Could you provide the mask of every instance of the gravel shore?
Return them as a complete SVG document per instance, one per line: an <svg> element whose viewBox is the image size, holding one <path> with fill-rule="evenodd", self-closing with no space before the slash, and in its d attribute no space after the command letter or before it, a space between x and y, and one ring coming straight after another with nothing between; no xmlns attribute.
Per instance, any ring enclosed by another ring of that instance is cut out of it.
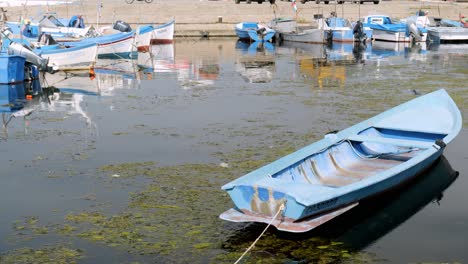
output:
<svg viewBox="0 0 468 264"><path fill-rule="evenodd" d="M243 2L235 5L234 0L155 0L149 4L142 1L136 1L131 4L126 4L124 0L103 0L99 21L99 25L107 25L116 20L126 21L134 26L140 24L157 24L164 23L174 17L176 21L176 37L185 37L200 36L202 32L209 32L209 36L234 36L234 24L244 21L266 22L275 17L296 17L290 2L277 0L275 5L271 5L267 2L260 4L254 2L250 5ZM452 19L458 19L459 12L468 16L468 3L444 1L383 1L378 5L368 2L361 5L349 3L339 5L332 2L328 4L316 4L312 1L305 4L297 3L298 10L297 15L298 22L307 23L311 21L313 14L322 14L327 17L332 11L336 11L338 15L354 20L361 16L374 13L386 14L396 18L403 18L413 14L420 8L429 11L431 16L442 17ZM82 0L71 4L54 6L9 8L7 13L9 20L17 21L20 16L29 17L35 17L47 10L55 12L61 17L70 17L75 14L82 13L86 19L86 23L96 25L98 21L98 1Z"/></svg>

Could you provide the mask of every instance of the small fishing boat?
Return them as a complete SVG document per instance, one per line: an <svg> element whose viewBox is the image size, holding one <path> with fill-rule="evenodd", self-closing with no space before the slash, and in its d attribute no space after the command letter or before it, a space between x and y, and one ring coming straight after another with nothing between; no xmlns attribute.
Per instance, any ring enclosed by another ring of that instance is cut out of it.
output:
<svg viewBox="0 0 468 264"><path fill-rule="evenodd" d="M70 27L66 25L68 21L67 19L61 19L57 18L55 13L44 13L37 19L33 19L30 24L31 33L31 37L38 38L41 33L46 33L51 35L54 37L72 37L79 38L83 37L87 35L92 31L92 27L90 26L83 28ZM15 34L21 34L21 29L25 22L16 22L8 21L6 24L12 31Z"/></svg>
<svg viewBox="0 0 468 264"><path fill-rule="evenodd" d="M368 27L364 27L360 21L353 24L346 18L335 17L331 17L326 19L326 30L328 30L327 40L337 42L364 42L371 41L372 37L372 29Z"/></svg>
<svg viewBox="0 0 468 264"><path fill-rule="evenodd" d="M358 205L361 200L394 188L406 182L422 172L441 156L445 148L460 132L462 125L461 113L447 92L442 89L414 99L337 133L326 135L323 139L228 183L221 188L230 195L235 207L221 214L220 219L236 222L262 222L274 225L278 230L293 232L306 232L340 215Z"/></svg>
<svg viewBox="0 0 468 264"><path fill-rule="evenodd" d="M254 41L265 42L269 41L273 38L275 34L275 30L272 29L266 26L253 22L243 22L236 24L235 29L236 34L240 40L250 40Z"/></svg>
<svg viewBox="0 0 468 264"><path fill-rule="evenodd" d="M415 23L410 21L406 22L401 22L393 19L388 16L384 15L370 15L365 17L363 23L364 27L370 27L373 31L373 39L375 40L397 42L409 42L418 41L425 42L427 38L428 31L424 28L419 26Z"/></svg>
<svg viewBox="0 0 468 264"><path fill-rule="evenodd" d="M151 44L169 44L173 42L175 26L175 19L173 19L168 22L164 24L155 26L153 26L152 38L151 39Z"/></svg>
<svg viewBox="0 0 468 264"><path fill-rule="evenodd" d="M18 42L12 42L9 47L9 53L20 55L26 54L33 59L35 59L32 54L39 56L41 60L45 60L47 63L47 67L41 67L50 72L51 67L54 71L63 70L79 70L88 69L92 67L96 61L98 44L94 43L83 44L75 47L69 47L59 44L41 46L33 49L29 46ZM40 65L42 64L36 61L35 65Z"/></svg>
<svg viewBox="0 0 468 264"><path fill-rule="evenodd" d="M327 39L325 30L326 24L322 16L323 15L314 15L314 23L310 25L306 25L298 26L296 19L287 19L279 18L270 21L268 25L278 32L280 41L286 41L308 43L326 43L326 39Z"/></svg>
<svg viewBox="0 0 468 264"><path fill-rule="evenodd" d="M410 21L421 27L424 27L427 31L427 40L432 43L468 43L468 28L464 27L462 22L448 19L436 18L437 17L428 16L426 12L424 13L418 12L416 15L406 18L406 21Z"/></svg>

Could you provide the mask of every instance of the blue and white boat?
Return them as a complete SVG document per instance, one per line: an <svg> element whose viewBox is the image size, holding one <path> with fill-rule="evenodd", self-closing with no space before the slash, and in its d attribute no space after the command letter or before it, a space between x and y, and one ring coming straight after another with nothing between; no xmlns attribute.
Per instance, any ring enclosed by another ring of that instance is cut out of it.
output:
<svg viewBox="0 0 468 264"><path fill-rule="evenodd" d="M242 22L237 24L236 23L235 30L237 35L239 39L244 40L248 40L264 42L270 41L274 36L276 31L266 26L253 22Z"/></svg>
<svg viewBox="0 0 468 264"><path fill-rule="evenodd" d="M348 19L337 17L331 17L326 19L325 18L326 23L325 30L329 31L328 32L327 38L329 41L340 42L364 42L371 41L373 36L372 33L373 32L371 28L362 26L361 22L355 23L351 23Z"/></svg>
<svg viewBox="0 0 468 264"><path fill-rule="evenodd" d="M8 53L12 55L17 55L25 57L27 62L37 66L40 71L45 71L52 72L60 70L82 70L92 68L96 61L97 49L97 44L95 43L84 44L76 47L69 47L59 44L41 46L33 49L27 41L28 40L13 39L13 42L10 43L8 47Z"/></svg>
<svg viewBox="0 0 468 264"><path fill-rule="evenodd" d="M37 19L34 18L30 20L28 19L31 23L30 22L31 38L38 38L41 33L46 33L51 35L54 37L75 37L79 38L88 35L93 28L90 26L83 28L79 28L71 27L67 26L68 22L68 19L63 19L57 18L56 13L45 13L40 15ZM6 24L12 31L15 34L21 34L22 27L24 26L25 21L20 22L16 22L8 21Z"/></svg>
<svg viewBox="0 0 468 264"><path fill-rule="evenodd" d="M83 38L78 41L72 41L62 42L60 43L71 47L76 47L94 43L98 45L97 53L99 58L136 58L137 54L137 49L135 46L135 30L130 32L120 32L112 34L99 36L95 37Z"/></svg>
<svg viewBox="0 0 468 264"><path fill-rule="evenodd" d="M373 31L373 39L375 40L397 42L407 42L420 41L425 42L427 38L427 29L416 25L415 23L406 23L398 21L392 19L388 16L384 15L370 15L365 17L363 23L364 27L370 27Z"/></svg>
<svg viewBox="0 0 468 264"><path fill-rule="evenodd" d="M461 22L452 20L433 17L427 15L427 13L423 13L417 12L416 15L406 18L406 21L415 23L419 26L425 28L428 32L427 40L432 43L468 43L468 28L465 28Z"/></svg>
<svg viewBox="0 0 468 264"><path fill-rule="evenodd" d="M428 168L441 156L445 148L460 132L462 125L461 113L455 103L446 91L442 89L414 99L334 134L328 134L323 139L230 182L222 187L231 197L235 207L220 215L221 219L236 222L262 222L274 225L278 230L293 232L306 232L347 211L358 205L360 201L397 187L405 183Z"/></svg>

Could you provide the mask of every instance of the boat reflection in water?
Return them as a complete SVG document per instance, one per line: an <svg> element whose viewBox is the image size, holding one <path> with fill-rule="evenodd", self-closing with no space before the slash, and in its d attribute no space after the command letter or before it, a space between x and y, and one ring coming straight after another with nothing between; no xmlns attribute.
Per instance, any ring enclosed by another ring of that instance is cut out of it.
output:
<svg viewBox="0 0 468 264"><path fill-rule="evenodd" d="M427 53L427 44L424 42L410 43L396 42L374 41L372 44L372 57L377 59L381 58L385 58L395 56L400 56L404 58L408 58L411 60L425 61L425 56Z"/></svg>
<svg viewBox="0 0 468 264"><path fill-rule="evenodd" d="M251 43L238 40L236 44L236 49L238 54L235 65L236 72L240 74L246 82L253 83L266 83L271 82L275 71L275 48L273 44L269 42L253 42Z"/></svg>
<svg viewBox="0 0 468 264"><path fill-rule="evenodd" d="M295 56L298 63L300 76L306 80L311 80L314 88L335 87L344 88L346 79L346 70L348 65L362 64L370 55L370 47L363 43L332 43L331 45L313 44L300 44L300 47L296 44L290 48L295 48Z"/></svg>
<svg viewBox="0 0 468 264"><path fill-rule="evenodd" d="M176 78L183 89L190 89L196 87L200 87L212 85L218 78L220 68L218 63L214 61L218 58L210 58L213 54L206 55L198 52L194 53L193 50L199 50L198 46L211 45L211 42L202 41L194 42L186 41L181 41L177 43L181 51L176 59L173 44L152 45L151 52L143 53L139 53L138 58L138 65L142 70L143 73L151 75L151 78L160 78L165 76L170 77L172 76ZM188 51L190 54L184 54L184 51ZM214 50L204 49L212 52Z"/></svg>
<svg viewBox="0 0 468 264"><path fill-rule="evenodd" d="M282 252L284 248L288 248L288 257L306 263L318 263L326 258L326 263L335 262L339 263L342 258L347 261L352 260L350 253L358 253L402 224L432 202L436 202L442 206L443 192L458 178L458 172L453 169L445 157L441 156L428 170L412 180L397 188L367 199L360 202L358 206L338 217L307 233L298 234L275 231L266 238L261 239L275 239L266 244L263 249L261 245L256 245L256 252L265 252L273 256L278 252ZM224 246L229 249L237 250L238 245L250 244L266 226L256 223L246 225L246 229L235 231L232 236L225 241ZM317 249L324 245L331 244L336 246L327 247L326 251ZM345 251L347 257L342 257Z"/></svg>
<svg viewBox="0 0 468 264"><path fill-rule="evenodd" d="M391 191L380 196L366 200L353 212L329 226L339 232L340 226L343 232L337 239L356 250L362 249L388 233L413 216L431 202L436 202L440 205L443 198L443 193L457 178L459 173L452 168L445 156L441 156L429 170L419 176L411 183L398 190Z"/></svg>
<svg viewBox="0 0 468 264"><path fill-rule="evenodd" d="M88 72L58 72L52 75L46 75L47 83L52 86L59 87L61 91L65 92L91 95L108 96L112 95L116 89L129 88L138 88L140 80L146 76L138 74L138 69L134 60L108 60L100 59L98 64Z"/></svg>
<svg viewBox="0 0 468 264"><path fill-rule="evenodd" d="M30 115L34 110L32 106L32 101L38 96L42 94L42 90L38 79L31 82L24 82L16 84L0 84L0 111L2 114L2 124L5 140L8 136L8 132L7 129L8 125L13 119L17 119L22 117L26 120L26 117ZM25 126L25 132L27 127ZM27 125L26 121L25 125Z"/></svg>

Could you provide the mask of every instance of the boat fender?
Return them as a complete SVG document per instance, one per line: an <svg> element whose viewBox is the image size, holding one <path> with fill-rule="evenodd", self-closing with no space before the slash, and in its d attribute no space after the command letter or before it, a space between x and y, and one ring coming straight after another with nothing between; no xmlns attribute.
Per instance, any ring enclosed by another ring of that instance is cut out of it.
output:
<svg viewBox="0 0 468 264"><path fill-rule="evenodd" d="M445 148L446 146L445 142L444 141L439 139L440 140L436 140L435 143L437 145L441 148Z"/></svg>

